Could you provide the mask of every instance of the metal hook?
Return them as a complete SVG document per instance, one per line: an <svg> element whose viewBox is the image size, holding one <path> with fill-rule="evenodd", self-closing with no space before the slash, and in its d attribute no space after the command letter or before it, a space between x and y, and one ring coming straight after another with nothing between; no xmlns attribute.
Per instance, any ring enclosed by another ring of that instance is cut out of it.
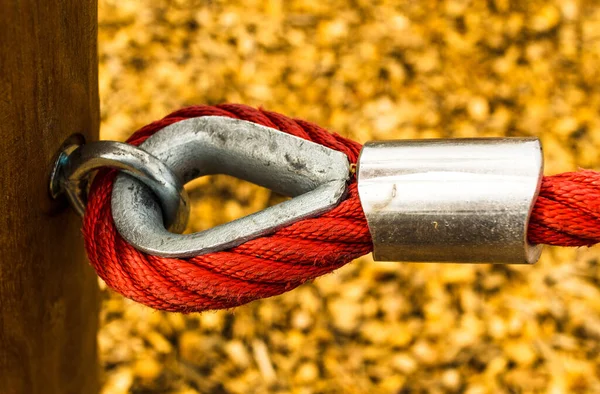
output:
<svg viewBox="0 0 600 394"><path fill-rule="evenodd" d="M350 175L348 159L344 154L315 143L252 122L217 116L208 116L184 120L164 128L146 140L138 147L164 163L183 184L200 176L212 174L227 174L256 184L294 198L253 214L202 232L181 235L168 232L163 225L163 212L151 191L144 183L125 174L120 174L115 181L112 196L112 211L116 226L122 237L140 250L164 257L189 257L226 249L263 235L272 233L281 228L302 219L319 215L337 205L344 196Z"/></svg>
<svg viewBox="0 0 600 394"><path fill-rule="evenodd" d="M88 175L93 171L103 167L109 167L119 169L149 187L153 194L153 199L157 197L164 214L164 225L172 232L182 232L185 228L189 214L188 196L181 183L165 164L150 154L129 144L111 141L100 141L87 144L69 144L63 147L59 154L52 171L50 183L50 194L56 199L60 194L65 193L69 199L74 209L83 217L87 200Z"/></svg>

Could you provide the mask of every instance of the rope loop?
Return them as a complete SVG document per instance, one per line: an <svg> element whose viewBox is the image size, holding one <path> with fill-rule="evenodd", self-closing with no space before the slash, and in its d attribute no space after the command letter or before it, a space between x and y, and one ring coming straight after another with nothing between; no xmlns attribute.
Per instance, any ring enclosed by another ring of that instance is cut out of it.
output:
<svg viewBox="0 0 600 394"><path fill-rule="evenodd" d="M185 313L235 307L258 299L281 294L317 277L333 271L372 250L371 239L357 193L356 178L352 177L346 198L337 206L319 217L301 220L270 235L251 240L231 249L188 258L163 258L140 252L123 240L117 231L111 215L111 194L116 170L101 170L96 176L90 191L83 229L86 247L91 264L107 285L124 296L156 309ZM590 246L600 241L600 172L587 170L545 177L529 224L529 240L533 243L567 246ZM181 120L203 116L223 116L250 121L317 143L344 153L355 166L362 145L309 122L290 118L277 113L237 104L225 104L215 106L194 106L181 109L138 130L126 142L137 146L160 129Z"/></svg>

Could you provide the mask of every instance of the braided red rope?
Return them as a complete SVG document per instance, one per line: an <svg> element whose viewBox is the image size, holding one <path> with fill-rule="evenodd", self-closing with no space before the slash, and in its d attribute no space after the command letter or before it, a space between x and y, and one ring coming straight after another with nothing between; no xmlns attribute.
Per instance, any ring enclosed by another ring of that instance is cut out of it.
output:
<svg viewBox="0 0 600 394"><path fill-rule="evenodd" d="M232 249L186 259L156 257L140 252L123 240L115 228L110 209L110 196L116 171L102 171L96 176L90 192L83 230L89 259L100 277L113 289L126 297L154 308L170 311L188 312L235 307L257 299L281 294L319 276L330 272L372 250L371 239L358 197L356 179L352 179L347 198L337 207L317 218L303 220L267 236L252 240ZM567 246L588 246L600 242L600 172L587 170L544 177L541 192L530 220L529 235L531 242ZM292 119L276 113L241 105L226 104L217 106L195 106L182 109L144 127L131 136L127 142L137 146L161 128L187 118L213 115L233 117L258 123L318 143L346 154L351 163L356 163L361 145L306 121Z"/></svg>

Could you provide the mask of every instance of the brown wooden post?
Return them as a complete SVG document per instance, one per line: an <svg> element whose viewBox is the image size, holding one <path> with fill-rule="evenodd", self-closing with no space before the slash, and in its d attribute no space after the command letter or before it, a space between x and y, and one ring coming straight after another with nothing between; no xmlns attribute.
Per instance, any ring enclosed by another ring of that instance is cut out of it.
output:
<svg viewBox="0 0 600 394"><path fill-rule="evenodd" d="M53 156L62 143L71 133L83 133L88 141L96 139L98 134L99 110L97 79L97 0L0 0L0 392L4 394L71 393L86 394L98 391L96 337L98 321L98 295L96 277L85 259L80 229L81 221L70 209L59 208L48 196L48 175Z"/></svg>

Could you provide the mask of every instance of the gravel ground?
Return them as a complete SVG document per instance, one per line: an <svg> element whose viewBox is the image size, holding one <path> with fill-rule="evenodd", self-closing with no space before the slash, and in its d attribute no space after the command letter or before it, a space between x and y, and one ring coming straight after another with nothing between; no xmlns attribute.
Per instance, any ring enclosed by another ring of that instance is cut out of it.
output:
<svg viewBox="0 0 600 394"><path fill-rule="evenodd" d="M102 139L123 139L137 128L185 105L235 102L258 106L315 122L361 142L376 139L512 135L541 137L545 150L546 174L599 166L600 128L600 5L592 0L462 0L332 1L100 0L100 81L102 108ZM157 312L120 297L103 286L102 326L99 337L105 394L134 393L457 393L600 392L600 279L599 250L547 248L536 266L376 263L368 256L287 294L226 311L187 315ZM190 231L198 231L258 210L277 199L267 190L227 177L209 177L188 186L194 200Z"/></svg>

